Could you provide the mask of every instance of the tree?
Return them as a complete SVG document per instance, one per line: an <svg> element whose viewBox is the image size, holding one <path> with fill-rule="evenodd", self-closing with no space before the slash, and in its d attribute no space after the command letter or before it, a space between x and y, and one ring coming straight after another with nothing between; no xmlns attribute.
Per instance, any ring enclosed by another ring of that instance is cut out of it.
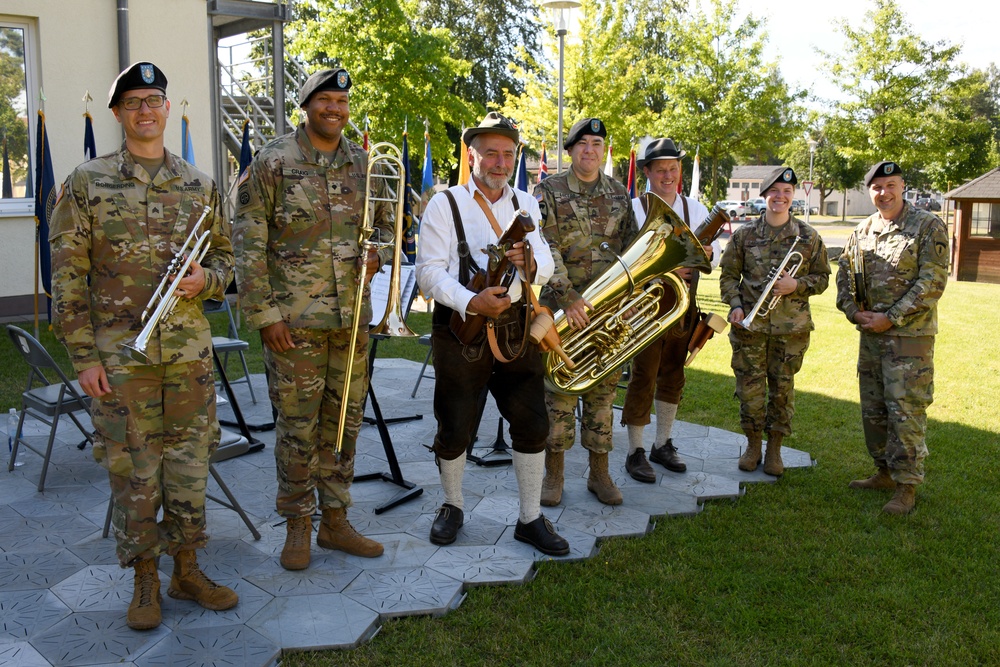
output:
<svg viewBox="0 0 1000 667"><path fill-rule="evenodd" d="M29 165L28 154L28 134L27 111L25 107L25 95L24 43L22 30L15 28L0 28L0 145L6 139L11 172L12 183L22 182L27 177Z"/></svg>
<svg viewBox="0 0 1000 667"><path fill-rule="evenodd" d="M792 167L800 176L800 180L804 180L809 174L810 159L809 142L810 137L816 141L816 146L812 156L812 178L814 186L820 197L820 211L824 210L826 197L836 191L846 192L858 186L867 170L868 165L841 152L827 131L828 118L813 113L809 125L809 136L800 136L785 144L780 151L782 162ZM841 213L846 216L846 205Z"/></svg>
<svg viewBox="0 0 1000 667"><path fill-rule="evenodd" d="M423 127L423 118L429 120L433 153L440 156L450 154L453 148L448 138L447 127L470 123L478 114L474 104L459 97L442 83L467 77L471 69L470 62L453 56L454 42L449 31L443 28L422 28L417 24L414 3L402 0L315 0L316 19L298 22L289 29L290 51L315 67L343 67L350 72L353 82L351 101L354 121L368 114L374 139L398 142L406 120L415 131Z"/></svg>
<svg viewBox="0 0 1000 667"><path fill-rule="evenodd" d="M847 43L840 54L825 53L826 65L842 95L842 101L834 104L828 132L845 156L856 162L869 164L891 158L903 165L909 186L945 188L947 183L965 180L988 169L992 145L990 121L975 110L975 101L988 98L986 77L965 72L955 61L961 49L944 41L929 43L914 34L895 0L874 0L874 8L866 13L861 27L854 28L846 20L839 25Z"/></svg>

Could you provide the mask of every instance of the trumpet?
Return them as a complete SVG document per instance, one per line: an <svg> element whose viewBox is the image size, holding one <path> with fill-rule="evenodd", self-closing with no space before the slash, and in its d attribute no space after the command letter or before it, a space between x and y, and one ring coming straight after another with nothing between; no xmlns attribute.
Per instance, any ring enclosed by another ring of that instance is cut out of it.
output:
<svg viewBox="0 0 1000 667"><path fill-rule="evenodd" d="M201 262L210 247L209 237L211 233L211 228L199 234L199 229L212 207L205 206L200 217L193 227L180 250L175 253L151 299L147 304L140 319L144 326L137 337L131 341L122 345L122 349L134 360L144 364L152 363L147 354L149 342L154 332L162 321L169 317L179 300L176 294L180 282L187 274L193 262ZM175 276L171 281L170 276Z"/></svg>
<svg viewBox="0 0 1000 667"><path fill-rule="evenodd" d="M394 252L386 313L379 325L372 329L370 333L401 337L413 337L417 335L406 324L401 312L400 282L401 248L404 221L403 217L406 192L405 173L400 149L387 141L373 145L370 150L366 182L366 194L361 226L359 232L359 253L362 263L354 303L354 310L344 383L342 390L337 435L333 452L339 454L342 448L355 348L361 320L363 294L368 281L367 257L370 250L393 246ZM393 237L390 241L375 240L371 238L375 231L373 206L375 202L395 202L395 224ZM380 180L391 194L395 182L395 196L383 196L373 193L373 189Z"/></svg>
<svg viewBox="0 0 1000 667"><path fill-rule="evenodd" d="M749 314L739 323L741 327L748 329L758 315L765 316L775 308L781 299L780 295L770 295L777 281L781 278L781 274L787 270L789 275L794 277L803 264L803 255L794 249L801 239L800 235L796 236L789 251L780 263L772 269L769 275L769 280L760 297Z"/></svg>

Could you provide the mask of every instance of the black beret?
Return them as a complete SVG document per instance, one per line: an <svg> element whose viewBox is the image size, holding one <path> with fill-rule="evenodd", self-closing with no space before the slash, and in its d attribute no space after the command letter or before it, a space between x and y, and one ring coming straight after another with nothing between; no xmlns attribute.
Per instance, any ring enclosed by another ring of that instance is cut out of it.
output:
<svg viewBox="0 0 1000 667"><path fill-rule="evenodd" d="M498 134L512 139L515 143L515 145L519 143L519 131L515 123L497 112L493 111L488 113L481 123L476 127L467 128L462 135L462 141L468 146L474 137L481 134Z"/></svg>
<svg viewBox="0 0 1000 667"><path fill-rule="evenodd" d="M568 150L585 135L592 135L606 138L607 132L605 125L599 118L585 118L576 122L571 128L564 143L563 148Z"/></svg>
<svg viewBox="0 0 1000 667"><path fill-rule="evenodd" d="M667 159L679 160L687 154L684 150L678 150L675 145L673 140L669 138L664 138L652 141L647 145L643 154L637 161L637 165L640 169L644 167L654 160Z"/></svg>
<svg viewBox="0 0 1000 667"><path fill-rule="evenodd" d="M313 94L323 90L348 91L352 85L352 81L348 72L343 69L326 69L312 73L300 89L298 96L300 108L305 106Z"/></svg>
<svg viewBox="0 0 1000 667"><path fill-rule="evenodd" d="M902 171L899 165L892 161L882 161L873 166L867 173L864 178L864 183L867 188L875 178L885 176L903 176Z"/></svg>
<svg viewBox="0 0 1000 667"><path fill-rule="evenodd" d="M154 88L166 93L167 80L161 69L149 62L136 62L121 72L110 87L108 108L113 108L118 102L124 93L130 90L145 88Z"/></svg>
<svg viewBox="0 0 1000 667"><path fill-rule="evenodd" d="M766 177L762 182L759 193L762 195L772 186L780 182L795 185L798 183L794 170L789 167L782 166L777 168Z"/></svg>

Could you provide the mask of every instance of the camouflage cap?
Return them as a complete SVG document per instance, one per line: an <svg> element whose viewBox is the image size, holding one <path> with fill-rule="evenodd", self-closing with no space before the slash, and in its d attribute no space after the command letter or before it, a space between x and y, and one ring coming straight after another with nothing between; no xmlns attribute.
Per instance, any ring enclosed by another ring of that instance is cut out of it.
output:
<svg viewBox="0 0 1000 667"><path fill-rule="evenodd" d="M902 170L898 164L892 161L881 161L873 166L866 174L864 178L864 183L866 187L870 186L871 182L878 177L893 176L903 176Z"/></svg>
<svg viewBox="0 0 1000 667"><path fill-rule="evenodd" d="M797 176L792 168L784 166L777 168L766 177L762 182L759 192L762 196L769 188L778 183L787 183L794 186L798 183Z"/></svg>
<svg viewBox="0 0 1000 667"><path fill-rule="evenodd" d="M312 73L300 89L298 96L300 107L304 107L308 102L311 96L317 92L324 90L347 91L352 87L352 81L348 72L342 69L325 69Z"/></svg>
<svg viewBox="0 0 1000 667"><path fill-rule="evenodd" d="M130 90L145 88L154 88L166 93L167 79L161 70L151 62L140 61L131 65L119 74L110 88L108 108L113 108L118 102L124 93Z"/></svg>

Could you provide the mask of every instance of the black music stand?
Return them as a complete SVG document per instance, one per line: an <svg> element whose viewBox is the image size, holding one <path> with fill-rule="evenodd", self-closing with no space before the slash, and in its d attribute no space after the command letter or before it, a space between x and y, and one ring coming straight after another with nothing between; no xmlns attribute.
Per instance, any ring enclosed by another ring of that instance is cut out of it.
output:
<svg viewBox="0 0 1000 667"><path fill-rule="evenodd" d="M477 439L476 435L484 413L489 392L488 387L484 387L480 398L478 414L473 431L473 436L467 449L467 459L482 467L493 467L510 464L512 460L511 450L504 438L504 420L501 414L499 418L496 438L486 453L481 456L474 455L474 444ZM501 457L488 459L492 454Z"/></svg>
<svg viewBox="0 0 1000 667"><path fill-rule="evenodd" d="M225 425L236 426L249 443L248 453L258 452L265 448L265 444L253 436L248 427L238 402L233 392L224 367L214 346L212 352L215 365L235 418L235 422L226 422Z"/></svg>
<svg viewBox="0 0 1000 667"><path fill-rule="evenodd" d="M415 415L401 418L385 419L380 408L374 389L374 384L371 380L379 340L386 338L384 334L370 335L371 341L368 363L369 381L367 399L371 404L375 419L363 418L365 422L377 426L390 471L355 475L354 482L379 480L395 484L403 489L387 502L374 508L374 513L378 515L394 507L418 497L423 493L423 489L408 481L403 477L387 425L393 423L422 419L423 415ZM410 296L405 300L406 308L405 319L416 292L415 276L411 269L402 291ZM375 306L376 297L374 284L372 291L374 312L380 312Z"/></svg>

